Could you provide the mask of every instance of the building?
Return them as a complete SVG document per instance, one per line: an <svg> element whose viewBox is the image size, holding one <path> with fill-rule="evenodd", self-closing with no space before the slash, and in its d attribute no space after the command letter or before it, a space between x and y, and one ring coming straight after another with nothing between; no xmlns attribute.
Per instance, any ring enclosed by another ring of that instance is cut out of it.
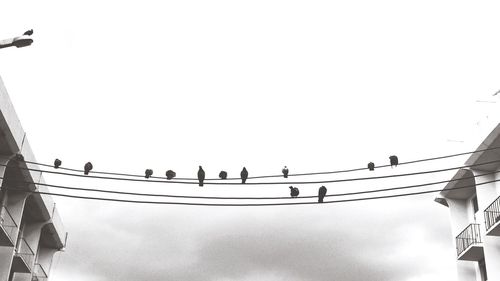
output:
<svg viewBox="0 0 500 281"><path fill-rule="evenodd" d="M44 183L41 173L27 169L40 169L37 165L27 164L22 160L36 162L35 158L3 83L0 77L0 281L16 281L47 280L49 275L54 254L64 248L67 236L54 202L51 196L32 192L48 192L47 188L38 184Z"/></svg>
<svg viewBox="0 0 500 281"><path fill-rule="evenodd" d="M452 231L457 252L457 272L459 281L471 281L500 280L500 173L500 149L494 149L500 146L500 123L493 130L479 146L464 164L470 168L459 170L441 192L439 196L435 201L449 208Z"/></svg>

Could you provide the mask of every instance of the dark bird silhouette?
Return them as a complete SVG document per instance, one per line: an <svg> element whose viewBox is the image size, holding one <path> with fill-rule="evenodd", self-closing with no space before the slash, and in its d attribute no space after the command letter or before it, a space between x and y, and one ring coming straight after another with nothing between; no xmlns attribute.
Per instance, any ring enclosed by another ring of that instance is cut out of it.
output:
<svg viewBox="0 0 500 281"><path fill-rule="evenodd" d="M56 169L60 167L62 163L63 162L59 159L55 159L54 164L54 168L56 168Z"/></svg>
<svg viewBox="0 0 500 281"><path fill-rule="evenodd" d="M369 162L368 164L368 168L370 171L374 171L375 167L374 163L373 162Z"/></svg>
<svg viewBox="0 0 500 281"><path fill-rule="evenodd" d="M153 174L153 170L151 169L146 169L145 172L145 178L150 178Z"/></svg>
<svg viewBox="0 0 500 281"><path fill-rule="evenodd" d="M24 161L24 156L22 154L18 153L16 155L16 160L19 161Z"/></svg>
<svg viewBox="0 0 500 281"><path fill-rule="evenodd" d="M84 174L87 175L88 175L91 170L93 169L93 164L92 166L91 162L87 162L84 167Z"/></svg>
<svg viewBox="0 0 500 281"><path fill-rule="evenodd" d="M171 170L167 170L169 171L166 171L166 176L168 180L169 180L173 179L176 175L177 174L173 171Z"/></svg>
<svg viewBox="0 0 500 281"><path fill-rule="evenodd" d="M219 178L222 179L227 179L227 172L225 171L221 171L219 174Z"/></svg>
<svg viewBox="0 0 500 281"><path fill-rule="evenodd" d="M205 178L205 173L203 169L202 170L202 166L199 166L198 174L199 186L201 187L203 186L203 182Z"/></svg>
<svg viewBox="0 0 500 281"><path fill-rule="evenodd" d="M248 177L248 172L246 168L244 167L241 172L240 174L242 181L243 184L245 184Z"/></svg>
<svg viewBox="0 0 500 281"><path fill-rule="evenodd" d="M288 178L289 171L286 165L282 170L282 172L284 176L284 178Z"/></svg>
<svg viewBox="0 0 500 281"><path fill-rule="evenodd" d="M290 189L290 194L292 198L296 198L299 194L299 189L296 187L291 186L289 187Z"/></svg>
<svg viewBox="0 0 500 281"><path fill-rule="evenodd" d="M327 188L325 186L321 186L319 189L318 194L318 201L319 203L323 203L323 200L326 195L327 191Z"/></svg>
<svg viewBox="0 0 500 281"><path fill-rule="evenodd" d="M31 36L33 33L33 29L31 29L25 32L24 33L23 35L26 35Z"/></svg>
<svg viewBox="0 0 500 281"><path fill-rule="evenodd" d="M399 163L398 162L398 157L394 155L393 155L389 157L390 161L391 169L394 166L396 166L396 168Z"/></svg>

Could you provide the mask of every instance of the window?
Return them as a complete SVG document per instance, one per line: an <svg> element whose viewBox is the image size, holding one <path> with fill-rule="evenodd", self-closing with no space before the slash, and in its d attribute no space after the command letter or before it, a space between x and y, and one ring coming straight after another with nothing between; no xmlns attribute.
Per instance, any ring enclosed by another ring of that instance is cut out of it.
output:
<svg viewBox="0 0 500 281"><path fill-rule="evenodd" d="M481 278L480 280L483 281L487 281L487 275L485 261L484 259L483 259L478 262Z"/></svg>
<svg viewBox="0 0 500 281"><path fill-rule="evenodd" d="M473 208L474 210L474 214L478 212L478 205L477 196L474 196L472 199Z"/></svg>

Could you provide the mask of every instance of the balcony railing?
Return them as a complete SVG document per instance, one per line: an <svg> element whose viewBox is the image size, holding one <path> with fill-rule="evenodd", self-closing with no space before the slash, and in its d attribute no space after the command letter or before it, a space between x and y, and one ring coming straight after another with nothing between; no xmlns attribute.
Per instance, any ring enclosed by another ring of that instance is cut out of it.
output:
<svg viewBox="0 0 500 281"><path fill-rule="evenodd" d="M48 276L46 272L43 267L39 264L37 264L39 263L35 264L34 273L32 277L32 281L46 281L48 278Z"/></svg>
<svg viewBox="0 0 500 281"><path fill-rule="evenodd" d="M1 206L0 213L0 226L8 237L10 246L13 246L13 241L15 241L15 236L17 229L18 228L16 223L8 209L4 206ZM9 245L4 243L0 243L1 245L5 246Z"/></svg>
<svg viewBox="0 0 500 281"><path fill-rule="evenodd" d="M34 252L24 238L22 238L16 250L15 256L19 257L23 260L30 271L33 264L34 256Z"/></svg>
<svg viewBox="0 0 500 281"><path fill-rule="evenodd" d="M485 218L486 230L489 231L491 227L495 225L496 223L500 221L500 197L499 197L494 201L486 208L484 212Z"/></svg>
<svg viewBox="0 0 500 281"><path fill-rule="evenodd" d="M456 238L457 254L459 257L472 245L478 244L482 243L482 241L480 233L480 225L478 224L471 224L463 230Z"/></svg>

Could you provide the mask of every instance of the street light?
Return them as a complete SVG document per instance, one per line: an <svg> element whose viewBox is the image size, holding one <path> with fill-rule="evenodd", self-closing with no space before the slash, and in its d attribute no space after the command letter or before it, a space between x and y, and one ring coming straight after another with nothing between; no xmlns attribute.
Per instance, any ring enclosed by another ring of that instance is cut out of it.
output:
<svg viewBox="0 0 500 281"><path fill-rule="evenodd" d="M26 31L23 35L16 37L3 40L0 40L0 49L14 46L18 48L29 46L33 43L33 38L32 40L30 36L33 34L33 29Z"/></svg>

